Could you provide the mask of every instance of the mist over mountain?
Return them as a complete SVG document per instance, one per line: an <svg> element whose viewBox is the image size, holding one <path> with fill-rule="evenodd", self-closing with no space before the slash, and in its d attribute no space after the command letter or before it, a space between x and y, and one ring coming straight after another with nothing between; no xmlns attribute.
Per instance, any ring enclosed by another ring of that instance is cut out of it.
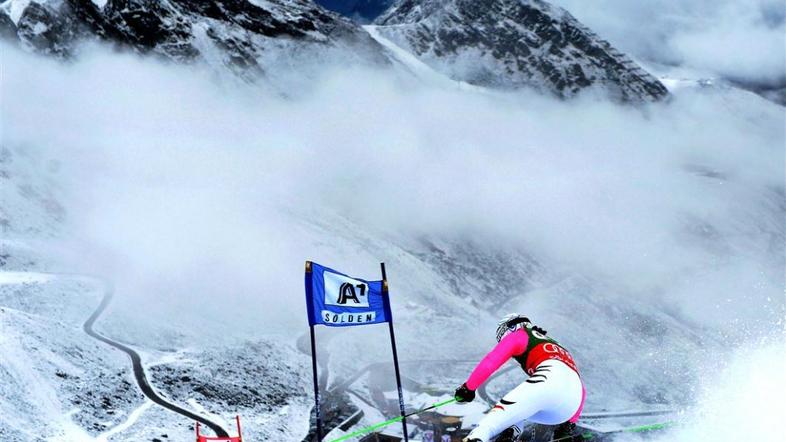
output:
<svg viewBox="0 0 786 442"><path fill-rule="evenodd" d="M659 64L682 68L686 75L698 75L727 81L758 93L782 105L786 103L786 54L784 38L786 34L786 8L781 0L753 0L747 1L725 0L660 0L637 3L621 0L553 0L553 3L566 8L580 20L622 50L649 64Z"/></svg>
<svg viewBox="0 0 786 442"><path fill-rule="evenodd" d="M234 432L234 415L242 416L245 440L300 442L314 432L310 349L303 290L303 261L312 260L367 279L379 278L379 262L386 262L407 411L450 397L493 344L497 321L510 311L526 314L572 352L587 388L586 414L668 410L675 425L646 436L602 434L609 441L779 440L781 435L760 422L778 422L784 408L786 237L785 108L704 71L688 56L679 65L646 61L654 77L617 49L620 41L553 4L536 1L403 1L367 28L307 1L7 0L1 3L0 154L0 439L13 441L120 442L192 440L196 418L206 433ZM394 417L398 406L386 326L317 330L321 388L329 438ZM507 364L472 404L443 409L467 430L493 403L525 379L522 370ZM632 424L625 419L580 420L579 424L609 432ZM608 18L637 9L633 2L609 3ZM631 54L637 41L657 45L657 38L629 30ZM412 441L424 440L428 425L412 422ZM471 65L494 75L472 76ZM145 383L165 405L153 401Z"/></svg>

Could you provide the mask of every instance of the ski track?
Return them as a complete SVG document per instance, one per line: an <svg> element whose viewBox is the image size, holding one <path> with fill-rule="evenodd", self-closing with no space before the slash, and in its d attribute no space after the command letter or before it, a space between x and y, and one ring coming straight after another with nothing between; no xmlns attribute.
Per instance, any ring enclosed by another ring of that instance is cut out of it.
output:
<svg viewBox="0 0 786 442"><path fill-rule="evenodd" d="M104 287L102 300L88 319L83 323L83 331L91 337L115 348L127 354L131 360L133 372L137 385L147 398L144 404L132 412L127 420L95 438L91 437L80 427L70 420L70 416L74 410L63 415L62 428L65 434L49 440L60 442L64 441L94 441L105 442L111 436L126 430L135 423L144 412L154 403L192 420L198 421L211 429L220 437L227 437L228 433L220 426L212 421L164 400L153 388L147 379L140 355L134 350L95 331L93 327L110 303L113 295L111 286L99 278L86 275L74 274L63 274L40 272L5 272L0 272L0 285L29 284L45 283L56 278L68 278L100 284ZM60 402L54 391L44 391L39 388L33 388L32 394L36 395L39 403L46 404L52 409L54 415L60 414ZM15 345L10 340L2 339L0 348ZM37 382L28 382L32 386L36 386ZM8 364L14 364L12 359ZM200 410L204 409L199 405Z"/></svg>

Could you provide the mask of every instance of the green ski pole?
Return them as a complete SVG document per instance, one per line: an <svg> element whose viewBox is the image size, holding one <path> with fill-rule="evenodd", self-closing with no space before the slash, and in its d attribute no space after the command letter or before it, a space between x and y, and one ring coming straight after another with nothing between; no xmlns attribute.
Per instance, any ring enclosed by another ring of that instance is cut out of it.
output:
<svg viewBox="0 0 786 442"><path fill-rule="evenodd" d="M664 423L659 423L627 428L620 430L620 432L633 432L637 433L664 429L675 425L675 422L662 422Z"/></svg>
<svg viewBox="0 0 786 442"><path fill-rule="evenodd" d="M392 424L398 422L407 417L413 416L457 401L454 397L450 399L437 403L430 406L412 413L406 414L405 416L401 416L379 423L363 428L333 440L329 442L340 442L356 436L361 435Z"/></svg>
<svg viewBox="0 0 786 442"><path fill-rule="evenodd" d="M643 432L661 430L676 425L676 422L663 422L665 423L660 423L631 427L600 434L600 435L619 433L641 433ZM597 437L595 433L590 432L586 432L578 436L585 440L591 440ZM567 436L555 439L548 442L553 442L568 441L576 436Z"/></svg>

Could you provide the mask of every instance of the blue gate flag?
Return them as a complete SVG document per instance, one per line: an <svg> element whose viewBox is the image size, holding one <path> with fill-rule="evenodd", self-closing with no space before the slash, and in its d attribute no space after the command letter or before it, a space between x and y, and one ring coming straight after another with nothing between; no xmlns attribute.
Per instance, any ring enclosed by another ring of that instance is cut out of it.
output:
<svg viewBox="0 0 786 442"><path fill-rule="evenodd" d="M391 321L391 311L384 281L371 281L351 277L345 274L309 261L306 261L305 281L306 299L310 325L343 326L354 326L383 323Z"/></svg>

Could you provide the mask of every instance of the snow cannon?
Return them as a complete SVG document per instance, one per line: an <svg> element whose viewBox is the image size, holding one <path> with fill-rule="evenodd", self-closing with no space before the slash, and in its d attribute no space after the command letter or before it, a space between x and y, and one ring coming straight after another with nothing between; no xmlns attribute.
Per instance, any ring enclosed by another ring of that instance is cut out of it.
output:
<svg viewBox="0 0 786 442"><path fill-rule="evenodd" d="M237 437L223 436L206 436L200 434L200 424L198 421L196 424L196 442L242 442L242 438L240 421L239 416L236 416Z"/></svg>

